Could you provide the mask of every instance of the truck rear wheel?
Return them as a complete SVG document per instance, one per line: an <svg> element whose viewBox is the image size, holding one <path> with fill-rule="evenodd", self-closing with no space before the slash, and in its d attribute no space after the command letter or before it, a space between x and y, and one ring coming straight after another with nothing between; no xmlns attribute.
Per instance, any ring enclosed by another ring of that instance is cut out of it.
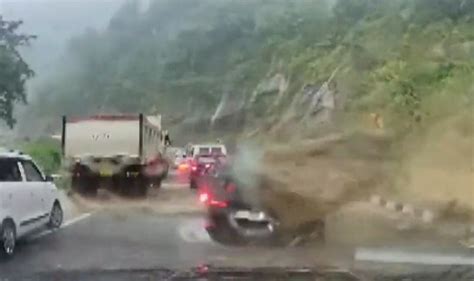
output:
<svg viewBox="0 0 474 281"><path fill-rule="evenodd" d="M145 176L142 174L140 166L131 166L126 169L121 175L120 180L120 186L119 191L120 195L127 197L146 197L148 189L148 184Z"/></svg>
<svg viewBox="0 0 474 281"><path fill-rule="evenodd" d="M161 177L148 177L147 179L147 183L149 187L155 189L159 189L161 187L162 179Z"/></svg>
<svg viewBox="0 0 474 281"><path fill-rule="evenodd" d="M81 178L76 177L72 177L71 182L71 187L73 191L77 193L82 194L84 193L84 187L83 180L81 180Z"/></svg>
<svg viewBox="0 0 474 281"><path fill-rule="evenodd" d="M95 196L97 195L98 185L98 177L88 176L86 177L73 177L71 183L73 191L74 191L84 196Z"/></svg>
<svg viewBox="0 0 474 281"><path fill-rule="evenodd" d="M142 175L136 176L138 177L133 178L130 186L128 195L134 197L146 197L147 195L148 187L147 183L145 179Z"/></svg>
<svg viewBox="0 0 474 281"><path fill-rule="evenodd" d="M71 185L72 190L77 193L84 196L97 196L97 191L99 187L99 178L86 166L78 163L74 165L71 171L72 174Z"/></svg>

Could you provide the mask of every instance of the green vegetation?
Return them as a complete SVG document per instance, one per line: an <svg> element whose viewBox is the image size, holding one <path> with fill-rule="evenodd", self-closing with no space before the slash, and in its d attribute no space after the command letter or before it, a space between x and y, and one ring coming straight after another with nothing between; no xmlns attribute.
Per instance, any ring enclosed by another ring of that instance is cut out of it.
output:
<svg viewBox="0 0 474 281"><path fill-rule="evenodd" d="M0 120L5 121L9 127L13 127L16 121L13 115L15 104L20 103L26 104L26 99L25 82L32 77L34 73L23 59L18 50L21 46L27 45L34 36L22 34L18 33L18 28L22 25L22 21L5 21L0 14Z"/></svg>
<svg viewBox="0 0 474 281"><path fill-rule="evenodd" d="M35 109L38 116L54 118L62 114L78 114L104 112L160 112L169 115L184 111L192 116L211 115L224 91L247 101L259 82L275 73L282 73L291 82L282 103L286 104L305 84L320 85L340 66L336 79L338 93L345 97L344 111L350 113L380 112L386 116L388 126L403 130L424 122L431 122L454 112L472 110L474 64L474 0L306 0L296 1L274 0L237 1L227 0L213 1L157 0L143 13L133 1L129 1L115 14L106 30L102 32L90 30L70 42L67 57L54 80L43 85ZM285 107L271 101L258 108L262 116L277 115Z"/></svg>
<svg viewBox="0 0 474 281"><path fill-rule="evenodd" d="M38 165L40 165L44 173L49 174L57 172L59 170L61 163L61 154L59 145L55 142L43 140L38 141L25 143L22 147L22 151L32 157Z"/></svg>

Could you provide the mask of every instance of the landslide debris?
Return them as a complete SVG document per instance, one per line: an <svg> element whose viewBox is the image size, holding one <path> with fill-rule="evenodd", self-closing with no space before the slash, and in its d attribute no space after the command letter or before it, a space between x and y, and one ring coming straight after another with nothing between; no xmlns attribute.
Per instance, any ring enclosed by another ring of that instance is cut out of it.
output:
<svg viewBox="0 0 474 281"><path fill-rule="evenodd" d="M390 163L387 153L390 143L388 139L380 136L359 134L351 135L331 135L320 139L304 141L290 144L268 146L259 159L253 159L259 162L258 179L259 204L278 217L283 228L293 229L310 222L325 220L326 216L339 210L342 206L354 201L367 199L376 189L386 188L389 183L387 169ZM241 176L248 179L248 175Z"/></svg>

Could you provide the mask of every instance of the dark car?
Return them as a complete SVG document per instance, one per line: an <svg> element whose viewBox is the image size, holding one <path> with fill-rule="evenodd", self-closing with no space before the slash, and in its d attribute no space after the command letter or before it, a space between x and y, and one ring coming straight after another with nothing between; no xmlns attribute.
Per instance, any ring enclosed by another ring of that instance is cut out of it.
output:
<svg viewBox="0 0 474 281"><path fill-rule="evenodd" d="M230 163L219 166L214 166L207 170L198 180L198 191L199 201L206 205L207 209L205 227L211 238L217 242L236 245L247 244L270 245L274 246L291 244L296 245L301 245L309 241L323 242L325 235L325 223L321 220L308 222L290 229L282 230L278 217L274 211L265 207L260 200L263 193L259 190L261 178L251 171L248 173L236 172Z"/></svg>
<svg viewBox="0 0 474 281"><path fill-rule="evenodd" d="M226 244L235 243L239 244L244 243L267 240L277 237L278 220L270 214L271 212L259 207L257 203L253 200L249 200L250 194L246 194L247 190L245 184L232 175L230 166L224 166L222 167L213 167L200 177L198 183L198 191L199 201L206 205L207 209L206 222L206 230L214 240Z"/></svg>

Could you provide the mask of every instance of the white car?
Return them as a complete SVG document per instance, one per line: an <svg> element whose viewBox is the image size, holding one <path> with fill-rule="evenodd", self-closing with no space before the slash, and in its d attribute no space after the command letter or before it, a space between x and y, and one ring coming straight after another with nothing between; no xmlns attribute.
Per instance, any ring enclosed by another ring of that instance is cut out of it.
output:
<svg viewBox="0 0 474 281"><path fill-rule="evenodd" d="M219 144L204 144L192 145L189 149L187 153L188 155L189 156L193 159L199 155L212 155L214 154L227 156L227 150L225 144L221 144L217 143Z"/></svg>
<svg viewBox="0 0 474 281"><path fill-rule="evenodd" d="M0 256L10 258L14 253L17 240L34 231L46 227L53 229L57 229L61 226L63 219L63 211L58 196L58 191L50 176L45 176L29 156L23 154L18 152L0 152Z"/></svg>

